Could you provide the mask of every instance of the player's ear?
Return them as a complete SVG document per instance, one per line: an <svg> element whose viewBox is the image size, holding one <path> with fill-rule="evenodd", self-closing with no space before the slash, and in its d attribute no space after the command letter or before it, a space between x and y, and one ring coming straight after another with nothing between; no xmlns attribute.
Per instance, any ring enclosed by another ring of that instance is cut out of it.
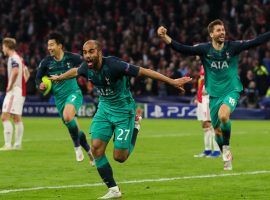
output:
<svg viewBox="0 0 270 200"><path fill-rule="evenodd" d="M102 56L102 50L98 50L98 54L101 58Z"/></svg>

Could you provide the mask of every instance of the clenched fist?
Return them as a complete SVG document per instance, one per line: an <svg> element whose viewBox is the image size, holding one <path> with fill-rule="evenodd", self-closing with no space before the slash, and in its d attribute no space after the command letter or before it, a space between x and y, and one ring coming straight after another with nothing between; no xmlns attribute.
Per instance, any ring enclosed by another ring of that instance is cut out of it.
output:
<svg viewBox="0 0 270 200"><path fill-rule="evenodd" d="M157 31L158 36L162 38L166 38L165 37L167 33L167 29L165 27L161 26L160 26Z"/></svg>
<svg viewBox="0 0 270 200"><path fill-rule="evenodd" d="M165 43L170 44L172 40L167 34L167 29L165 27L161 26L160 26L157 31L158 36L162 39Z"/></svg>

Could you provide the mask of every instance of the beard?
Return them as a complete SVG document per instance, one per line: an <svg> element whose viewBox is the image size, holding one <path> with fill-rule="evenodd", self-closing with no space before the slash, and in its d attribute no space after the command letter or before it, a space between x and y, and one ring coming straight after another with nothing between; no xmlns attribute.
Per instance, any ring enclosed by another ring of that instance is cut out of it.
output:
<svg viewBox="0 0 270 200"><path fill-rule="evenodd" d="M222 44L223 42L224 44L225 39L225 35L221 35L219 36L218 36L214 39L216 43Z"/></svg>
<svg viewBox="0 0 270 200"><path fill-rule="evenodd" d="M86 61L88 65L89 68L93 69L97 69L98 67L98 57L96 56L97 57L90 58L89 57Z"/></svg>

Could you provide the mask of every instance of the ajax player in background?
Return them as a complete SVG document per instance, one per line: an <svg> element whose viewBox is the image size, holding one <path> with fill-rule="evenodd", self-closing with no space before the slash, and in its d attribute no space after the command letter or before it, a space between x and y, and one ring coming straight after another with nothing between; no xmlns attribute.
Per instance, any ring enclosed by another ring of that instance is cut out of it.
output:
<svg viewBox="0 0 270 200"><path fill-rule="evenodd" d="M81 91L77 83L76 78L64 81L58 84L52 84L52 92L55 98L55 102L60 116L63 122L68 129L68 130L73 142L75 151L76 159L79 162L83 160L84 156L80 146L82 146L87 153L90 159L90 164L94 164L89 144L87 142L85 134L79 130L78 124L75 116L82 104L83 99ZM52 33L48 36L48 40L47 47L50 55L43 59L40 63L37 71L36 80L37 87L43 92L47 91L48 86L46 82L42 82L42 77L47 76L61 74L67 71L72 68L77 67L82 63L82 56L68 52L63 51L64 45L64 40L62 35L58 33Z"/></svg>
<svg viewBox="0 0 270 200"><path fill-rule="evenodd" d="M4 138L5 142L4 146L0 149L1 151L12 150L12 149L19 150L22 148L22 140L24 131L24 127L22 119L22 114L26 93L26 83L30 75L28 70L24 63L23 59L19 56L15 49L16 49L16 40L13 38L4 38L2 42L2 48L4 55L8 57L7 69L8 79L8 83L2 109L2 113L1 117L3 125L4 131ZM14 144L12 147L12 141L13 131L15 132ZM11 117L14 123L15 131L11 122Z"/></svg>
<svg viewBox="0 0 270 200"><path fill-rule="evenodd" d="M223 22L218 19L211 22L208 26L208 31L211 41L209 42L199 44L192 46L185 45L177 42L167 35L167 29L162 26L158 28L157 32L160 38L173 49L176 51L186 55L199 55L205 72L205 84L206 90L210 97L210 112L212 124L215 130L216 140L220 148L223 153L222 157L224 162L224 170L232 170L232 160L233 158L230 147L231 125L230 114L234 111L240 96L240 92L244 89L238 75L238 57L241 52L248 49L262 44L270 40L270 32L267 32L251 40L241 41L226 41L225 39L226 33Z"/></svg>
<svg viewBox="0 0 270 200"><path fill-rule="evenodd" d="M220 150L218 145L215 140L215 133L211 123L210 115L209 102L209 96L206 91L204 81L204 70L202 64L200 67L200 77L198 81L197 103L197 119L202 122L201 123L204 135L204 151L199 154L193 156L196 157L210 157L215 158L220 156Z"/></svg>

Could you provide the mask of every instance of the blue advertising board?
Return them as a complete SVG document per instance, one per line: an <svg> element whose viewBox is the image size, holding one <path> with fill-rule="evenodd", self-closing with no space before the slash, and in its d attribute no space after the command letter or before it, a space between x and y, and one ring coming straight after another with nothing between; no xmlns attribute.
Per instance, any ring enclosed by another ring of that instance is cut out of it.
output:
<svg viewBox="0 0 270 200"><path fill-rule="evenodd" d="M31 116L50 117L57 117L59 116L58 111L55 105L47 103L25 103L24 105L23 112L23 116ZM94 114L96 110L96 108L95 104L91 103L87 103L89 104L83 104L77 113L79 117L92 117Z"/></svg>
<svg viewBox="0 0 270 200"><path fill-rule="evenodd" d="M145 118L180 118L191 119L196 118L196 107L195 105L181 104L145 104Z"/></svg>
<svg viewBox="0 0 270 200"><path fill-rule="evenodd" d="M196 112L197 110L195 105L186 104L168 103L162 103L158 104L150 103L138 103L137 106L137 113L141 115L145 118L155 118L188 119L196 119ZM44 103L28 102L24 104L23 112L23 116L30 116L51 117L58 117L58 111L54 104L48 103ZM270 109L256 109L240 108L236 108L234 112L232 113L231 118L234 119L256 119L254 120L270 119ZM78 112L78 117L92 117L95 113L97 108L94 103L87 103L83 104ZM1 113L1 106L0 111Z"/></svg>
<svg viewBox="0 0 270 200"><path fill-rule="evenodd" d="M164 118L183 119L196 119L196 117L197 109L195 105L185 104L176 104L165 103L161 104L144 104L144 117L147 118ZM254 120L270 119L270 109L256 109L240 108L236 108L234 112L232 113L231 118L234 119L256 119Z"/></svg>

